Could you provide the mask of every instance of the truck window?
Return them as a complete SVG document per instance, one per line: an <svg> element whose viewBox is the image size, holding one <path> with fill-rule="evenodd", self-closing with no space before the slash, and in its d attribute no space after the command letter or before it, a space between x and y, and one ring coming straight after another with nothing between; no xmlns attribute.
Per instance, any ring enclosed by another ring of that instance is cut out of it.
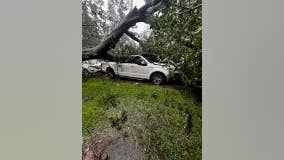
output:
<svg viewBox="0 0 284 160"><path fill-rule="evenodd" d="M137 58L136 56L133 60L133 63L138 64L139 64L144 60L142 58L137 56Z"/></svg>

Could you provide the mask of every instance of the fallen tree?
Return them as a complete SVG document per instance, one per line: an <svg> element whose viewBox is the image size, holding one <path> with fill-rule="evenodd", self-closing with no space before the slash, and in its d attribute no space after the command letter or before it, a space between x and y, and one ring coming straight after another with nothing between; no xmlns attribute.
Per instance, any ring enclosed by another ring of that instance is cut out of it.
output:
<svg viewBox="0 0 284 160"><path fill-rule="evenodd" d="M88 59L92 57L105 57L103 56L109 57L108 52L110 49L114 48L117 43L121 37L125 34L129 36L131 38L139 43L141 42L134 34L127 30L132 27L136 25L136 23L141 22L145 22L148 16L152 14L157 11L163 2L163 0L154 0L152 1L147 3L138 9L135 7L131 10L114 30L100 43L95 47L91 48L87 48L82 50L83 54L83 59Z"/></svg>

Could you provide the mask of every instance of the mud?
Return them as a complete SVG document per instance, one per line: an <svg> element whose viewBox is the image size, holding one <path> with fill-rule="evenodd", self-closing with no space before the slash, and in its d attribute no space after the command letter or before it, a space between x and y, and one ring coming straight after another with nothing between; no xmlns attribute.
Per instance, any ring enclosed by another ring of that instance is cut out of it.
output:
<svg viewBox="0 0 284 160"><path fill-rule="evenodd" d="M145 155L142 151L130 137L123 135L110 128L109 128L99 133L96 133L88 137L86 141L83 146L83 155L82 159L85 160L143 160L145 159Z"/></svg>

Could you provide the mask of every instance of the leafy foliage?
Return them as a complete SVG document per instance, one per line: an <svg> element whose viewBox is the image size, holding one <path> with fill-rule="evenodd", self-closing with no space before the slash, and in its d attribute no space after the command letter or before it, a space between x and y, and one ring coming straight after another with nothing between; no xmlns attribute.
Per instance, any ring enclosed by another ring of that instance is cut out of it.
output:
<svg viewBox="0 0 284 160"><path fill-rule="evenodd" d="M141 53L138 47L135 43L128 40L120 40L115 48L110 51L113 55L117 56L121 56L132 55L139 54ZM124 38L125 38L125 36L121 37ZM127 41L129 42L126 42Z"/></svg>
<svg viewBox="0 0 284 160"><path fill-rule="evenodd" d="M105 20L107 24L108 25L104 28L105 32L105 35L109 34L110 32L114 30L114 29L120 22L125 16L127 11L128 11L133 8L133 0L108 0L108 5L106 13L107 15Z"/></svg>
<svg viewBox="0 0 284 160"><path fill-rule="evenodd" d="M190 88L191 84L196 84L201 85L202 77L202 19L201 0L168 0L166 4L154 15L148 18L148 23L150 23L153 30L152 34L150 36L145 43L145 47L144 47L147 51L155 53L160 55L166 63L167 62L172 61L179 65L178 69L182 74L182 78L186 88Z"/></svg>

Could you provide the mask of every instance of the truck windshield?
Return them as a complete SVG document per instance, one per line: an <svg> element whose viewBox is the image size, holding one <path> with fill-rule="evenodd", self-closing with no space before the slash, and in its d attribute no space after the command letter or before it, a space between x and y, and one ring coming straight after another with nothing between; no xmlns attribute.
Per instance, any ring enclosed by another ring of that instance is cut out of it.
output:
<svg viewBox="0 0 284 160"><path fill-rule="evenodd" d="M145 59L151 63L158 62L158 57L156 56L143 56Z"/></svg>

